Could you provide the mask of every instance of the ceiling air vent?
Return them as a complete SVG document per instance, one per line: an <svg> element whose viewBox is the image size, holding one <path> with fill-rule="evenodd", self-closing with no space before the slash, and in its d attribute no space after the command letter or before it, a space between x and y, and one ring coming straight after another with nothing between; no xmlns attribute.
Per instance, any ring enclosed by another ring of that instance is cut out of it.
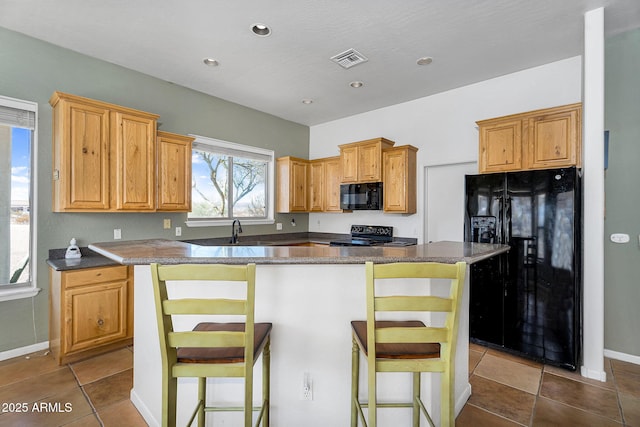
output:
<svg viewBox="0 0 640 427"><path fill-rule="evenodd" d="M334 62L346 69L350 68L361 63L369 61L366 57L354 49L353 48L329 58Z"/></svg>

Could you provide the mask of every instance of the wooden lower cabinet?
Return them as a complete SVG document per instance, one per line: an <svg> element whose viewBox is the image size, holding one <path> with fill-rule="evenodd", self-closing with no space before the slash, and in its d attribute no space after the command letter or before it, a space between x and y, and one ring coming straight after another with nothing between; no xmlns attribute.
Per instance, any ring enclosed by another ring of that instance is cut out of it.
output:
<svg viewBox="0 0 640 427"><path fill-rule="evenodd" d="M50 270L51 291L50 296L50 345L53 356L59 364L68 363L131 344L133 340L133 278L131 266L109 266L65 271Z"/></svg>

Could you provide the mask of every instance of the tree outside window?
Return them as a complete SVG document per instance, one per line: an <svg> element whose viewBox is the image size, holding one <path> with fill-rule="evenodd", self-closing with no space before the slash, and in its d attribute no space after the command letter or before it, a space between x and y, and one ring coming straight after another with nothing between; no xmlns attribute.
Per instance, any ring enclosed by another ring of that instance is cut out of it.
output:
<svg viewBox="0 0 640 427"><path fill-rule="evenodd" d="M268 217L269 209L268 205L269 181L269 166L273 161L273 156L249 151L252 147L241 146L237 144L225 143L221 146L209 143L199 143L195 140L192 161L192 210L188 215L190 220L209 219L229 219L233 218L256 219L264 219Z"/></svg>

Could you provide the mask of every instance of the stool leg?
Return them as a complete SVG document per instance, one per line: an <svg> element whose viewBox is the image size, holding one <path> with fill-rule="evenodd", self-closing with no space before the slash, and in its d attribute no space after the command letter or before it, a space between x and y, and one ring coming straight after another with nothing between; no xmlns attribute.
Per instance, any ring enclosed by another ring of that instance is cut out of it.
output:
<svg viewBox="0 0 640 427"><path fill-rule="evenodd" d="M413 427L420 427L420 418L421 410L418 402L420 398L421 384L420 372L414 372L413 375Z"/></svg>
<svg viewBox="0 0 640 427"><path fill-rule="evenodd" d="M253 403L253 363L248 363L245 358L245 385L244 408L244 427L252 427Z"/></svg>
<svg viewBox="0 0 640 427"><path fill-rule="evenodd" d="M356 338L352 338L352 375L351 382L352 380L351 393L351 427L357 427L358 411L358 406L356 403L358 398L359 392L359 347L355 339Z"/></svg>
<svg viewBox="0 0 640 427"><path fill-rule="evenodd" d="M177 378L173 377L164 371L163 376L162 405L163 408L162 427L176 427L176 422L177 390Z"/></svg>
<svg viewBox="0 0 640 427"><path fill-rule="evenodd" d="M205 427L205 411L204 409L206 405L206 378L198 378L198 400L199 404L198 415L198 427Z"/></svg>
<svg viewBox="0 0 640 427"><path fill-rule="evenodd" d="M262 427L268 427L270 424L269 416L270 404L270 338L264 347L262 355L263 359L263 399L264 413L262 423Z"/></svg>
<svg viewBox="0 0 640 427"><path fill-rule="evenodd" d="M376 427L377 423L377 391L376 374L375 357L372 356L373 352L372 346L369 346L368 351L367 365L368 375L368 421L367 423L368 427Z"/></svg>
<svg viewBox="0 0 640 427"><path fill-rule="evenodd" d="M453 384L453 369L450 367L444 371L441 376L441 426L446 427L453 426L455 423L454 408L454 398L452 390Z"/></svg>

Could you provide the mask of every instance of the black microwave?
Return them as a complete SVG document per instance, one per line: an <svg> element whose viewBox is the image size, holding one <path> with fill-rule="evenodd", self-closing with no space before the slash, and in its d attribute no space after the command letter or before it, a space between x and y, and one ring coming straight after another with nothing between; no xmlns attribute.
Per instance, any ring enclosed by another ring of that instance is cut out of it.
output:
<svg viewBox="0 0 640 427"><path fill-rule="evenodd" d="M376 183L348 184L340 184L340 208L344 210L382 210L382 182L378 182Z"/></svg>

